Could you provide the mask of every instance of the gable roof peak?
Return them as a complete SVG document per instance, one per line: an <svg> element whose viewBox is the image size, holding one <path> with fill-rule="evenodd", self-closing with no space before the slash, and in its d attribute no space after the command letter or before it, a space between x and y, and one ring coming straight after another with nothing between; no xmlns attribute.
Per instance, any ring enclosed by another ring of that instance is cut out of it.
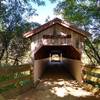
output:
<svg viewBox="0 0 100 100"><path fill-rule="evenodd" d="M41 32L42 31L43 31L52 26L55 24L59 24L64 27L74 31L80 34L81 35L85 36L91 33L85 31L81 29L80 29L74 25L66 21L60 19L56 17L57 18L55 18L52 20L40 26L39 27L32 30L26 33L24 33L24 37L26 38L36 35L36 34Z"/></svg>

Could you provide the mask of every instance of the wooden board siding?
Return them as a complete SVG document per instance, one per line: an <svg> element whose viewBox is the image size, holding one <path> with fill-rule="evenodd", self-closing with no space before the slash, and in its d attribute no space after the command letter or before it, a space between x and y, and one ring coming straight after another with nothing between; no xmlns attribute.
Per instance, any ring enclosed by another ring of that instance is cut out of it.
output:
<svg viewBox="0 0 100 100"><path fill-rule="evenodd" d="M4 66L4 68L0 68L0 75L4 75L13 74L19 72L23 72L29 70L30 70L31 66L27 65L23 65L22 67L9 67L5 68Z"/></svg>
<svg viewBox="0 0 100 100"><path fill-rule="evenodd" d="M60 39L58 38L62 39L71 38L71 35L65 35L67 36L59 35L55 35L57 36L51 35L43 35L43 39L58 39L56 38Z"/></svg>
<svg viewBox="0 0 100 100"><path fill-rule="evenodd" d="M52 27L45 29L47 30L42 31L38 34L36 34L33 38L34 45L35 47L35 43L38 48L39 46L39 45L43 44L42 40L44 39L44 36L53 36L51 37L52 39L51 43L50 42L49 40L46 41L48 41L49 41L49 42L46 43L49 45L49 44L54 44L56 43L56 46L58 42L58 46L59 45L65 44L67 41L69 46L69 44L72 45L77 48L81 50L82 46L81 43L82 45L82 39L80 44L80 38L82 38L82 36L81 35L76 33L73 31L61 26L62 25L55 25L57 26L52 26ZM64 38L60 38L63 37L65 36L66 37L70 36L71 38L72 39L68 38L67 39L67 40L61 40ZM55 36L54 36L53 33L55 30L57 31ZM54 41L53 43L53 39L54 39L56 38L55 37L58 38L57 41L55 40ZM59 37L56 36L60 36L62 37L59 38ZM65 41L65 43L63 42Z"/></svg>
<svg viewBox="0 0 100 100"><path fill-rule="evenodd" d="M78 33L79 34L85 37L87 36L85 35L89 35L89 33L81 29L80 29L74 25L73 25L70 23L69 23L57 18L54 19L50 21L35 29L24 34L24 37L28 38L29 37L33 36L40 33L45 30L55 25L58 25L63 26L63 27Z"/></svg>

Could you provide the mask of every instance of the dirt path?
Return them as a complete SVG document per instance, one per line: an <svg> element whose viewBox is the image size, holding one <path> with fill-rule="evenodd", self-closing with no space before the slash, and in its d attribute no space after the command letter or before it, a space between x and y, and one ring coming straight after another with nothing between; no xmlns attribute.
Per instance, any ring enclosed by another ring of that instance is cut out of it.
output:
<svg viewBox="0 0 100 100"><path fill-rule="evenodd" d="M59 67L58 66L58 70L54 68L53 69L52 71L52 67L49 69L47 69L46 73L45 73L40 81L40 82L37 87L32 89L29 91L28 91L22 95L16 98L17 99L11 99L14 100L100 100L100 98L97 98L90 93L86 91L74 80L73 79L68 73L66 73L65 69L63 69Z"/></svg>

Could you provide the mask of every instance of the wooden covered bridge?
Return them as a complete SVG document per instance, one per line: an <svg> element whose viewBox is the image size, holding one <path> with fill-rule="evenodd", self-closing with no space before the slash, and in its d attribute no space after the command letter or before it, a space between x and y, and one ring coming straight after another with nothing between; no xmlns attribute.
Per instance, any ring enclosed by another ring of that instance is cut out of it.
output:
<svg viewBox="0 0 100 100"><path fill-rule="evenodd" d="M13 79L14 80L5 81L1 83L0 84L0 88L4 87L7 85L15 84L13 85L17 88L12 91L0 94L7 98L8 97L12 98L11 94L17 93L17 97L14 98L16 99L11 99L12 100L62 100L66 100L64 99L73 100L99 100L100 98L93 95L95 94L92 93L88 91L94 89L94 93L100 92L99 89L96 91L94 87L90 85L82 83L83 81L82 66L81 57L84 45L85 40L89 34L89 33L77 28L77 27L67 22L60 20L62 19L55 18L47 23L35 29L24 34L25 39L26 38L30 38L32 40L31 47L31 54L32 64L30 65L23 65L19 67L15 67L10 69L10 71L8 67L5 71L2 67L0 74L3 75L8 74L12 75L18 73L23 73L26 75L25 76ZM23 86L23 80L30 80L30 82L26 81L27 85ZM95 81L97 77L95 75L91 74L92 76L88 77L91 79L90 77L94 77ZM85 73L89 73L87 69L89 68L86 68ZM100 72L99 66L96 70ZM94 69L90 67L89 71ZM97 79L99 85L100 79ZM99 76L100 76L100 73L95 74ZM18 95L23 93L24 91L24 95ZM88 78L85 76L84 74L85 78ZM3 98L0 100L4 100ZM6 99L6 100L10 100L10 99ZM28 92L26 91L29 90Z"/></svg>
<svg viewBox="0 0 100 100"><path fill-rule="evenodd" d="M31 47L32 56L32 60L34 67L34 82L35 82L40 78L44 71L46 64L51 63L59 62L60 63L64 63L65 66L67 71L69 71L69 72L78 82L82 82L81 71L82 64L81 63L81 57L84 44L84 42L86 38L89 33L82 30L67 22L61 20L57 18L53 19L55 20L50 21L47 23L29 32L24 34L24 37L33 39L32 40ZM56 65L55 67L57 68Z"/></svg>

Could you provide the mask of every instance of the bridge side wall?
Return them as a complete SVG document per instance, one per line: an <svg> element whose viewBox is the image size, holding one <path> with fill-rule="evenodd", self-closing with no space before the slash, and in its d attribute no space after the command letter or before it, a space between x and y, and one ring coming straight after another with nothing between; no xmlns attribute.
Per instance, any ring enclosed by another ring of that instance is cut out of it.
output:
<svg viewBox="0 0 100 100"><path fill-rule="evenodd" d="M44 71L46 63L48 62L47 59L43 59L41 60L35 60L34 63L34 83L40 79Z"/></svg>
<svg viewBox="0 0 100 100"><path fill-rule="evenodd" d="M64 63L65 63L67 68L73 77L80 83L82 83L82 78L81 73L82 75L81 69L81 65L82 65L81 61L73 60L68 59L64 59Z"/></svg>

